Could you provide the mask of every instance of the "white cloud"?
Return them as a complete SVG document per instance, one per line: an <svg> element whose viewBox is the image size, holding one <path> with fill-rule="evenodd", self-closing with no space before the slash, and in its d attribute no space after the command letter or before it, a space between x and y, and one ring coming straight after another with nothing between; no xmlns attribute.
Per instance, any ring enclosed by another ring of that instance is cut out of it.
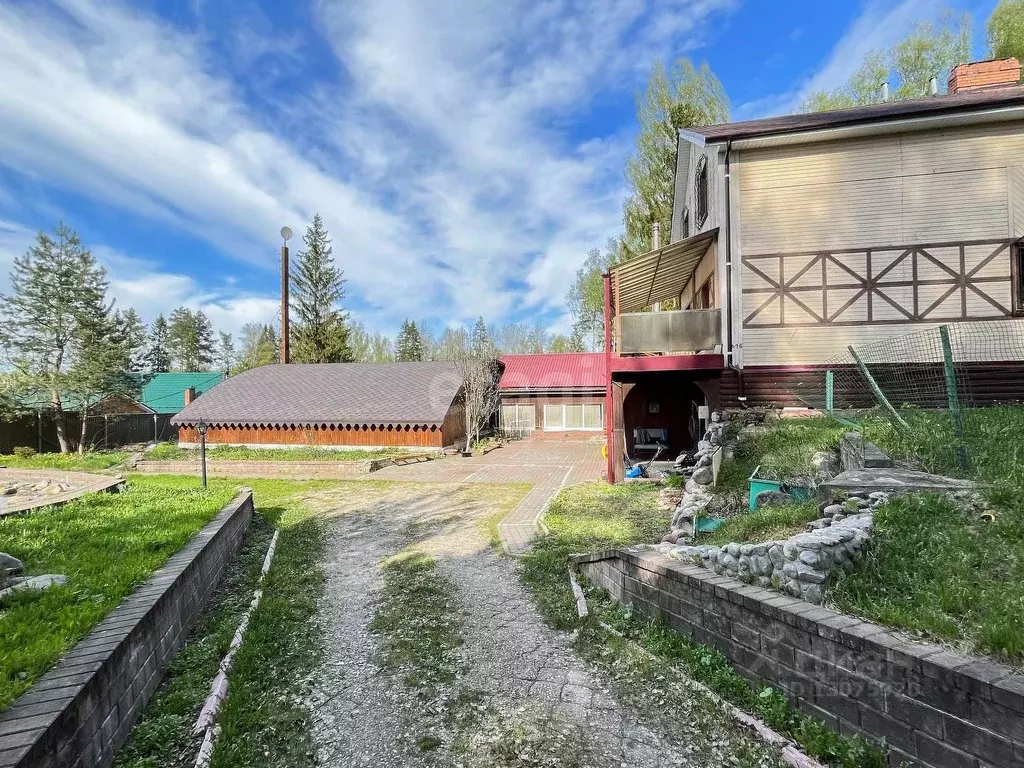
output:
<svg viewBox="0 0 1024 768"><path fill-rule="evenodd" d="M345 75L344 86L312 72L309 91L273 108L291 110L293 135L271 133L258 104L249 103L236 78L218 66L202 33L191 33L126 5L96 0L55 0L48 4L0 4L0 124L0 162L21 173L181 229L271 273L277 229L285 222L298 229L314 210L323 214L350 282L348 292L372 309L368 325L392 329L404 315L459 322L482 314L496 321L522 315L558 315L569 278L590 248L620 228L621 168L631 137L619 134L574 140L572 126L600 91L632 91L655 57L691 48L709 15L732 7L735 0L553 0L546 2L389 0L361 3L321 2L317 13ZM156 269L143 276L113 275L124 297L197 296L185 281L197 278ZM279 46L266 43L248 26L234 40L236 56L260 59L280 55L296 66L295 36L282 33ZM248 311L267 313L269 305L238 304L218 298L226 323ZM526 292L510 293L507 284L526 283Z"/></svg>
<svg viewBox="0 0 1024 768"><path fill-rule="evenodd" d="M742 120L796 112L810 93L833 90L844 85L861 65L867 53L889 48L905 36L917 21L935 16L947 3L937 0L903 0L895 5L881 0L869 0L838 42L834 45L827 59L809 76L800 79L784 91L767 95L740 105L735 110L733 119Z"/></svg>

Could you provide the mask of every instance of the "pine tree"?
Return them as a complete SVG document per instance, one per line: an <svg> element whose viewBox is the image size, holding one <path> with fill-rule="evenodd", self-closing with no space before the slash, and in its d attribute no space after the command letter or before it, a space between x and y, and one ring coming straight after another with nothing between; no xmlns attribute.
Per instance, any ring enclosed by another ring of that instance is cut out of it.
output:
<svg viewBox="0 0 1024 768"><path fill-rule="evenodd" d="M147 339L145 326L134 308L130 307L125 310L117 310L114 315L114 331L124 348L126 369L131 372L140 372L146 367L146 345Z"/></svg>
<svg viewBox="0 0 1024 768"><path fill-rule="evenodd" d="M181 371L197 371L208 370L215 358L215 344L212 323L202 310L190 310L184 307L179 307L172 312L167 332L167 348L174 366Z"/></svg>
<svg viewBox="0 0 1024 768"><path fill-rule="evenodd" d="M69 371L81 354L87 350L91 318L105 303L107 281L105 273L73 230L61 223L54 228L53 237L40 231L36 243L22 256L15 259L10 276L12 294L0 298L0 338L15 373L16 386L23 394L34 395L44 392L52 408L59 446L64 454L71 451L71 441L67 432L64 405L69 392Z"/></svg>
<svg viewBox="0 0 1024 768"><path fill-rule="evenodd" d="M404 362L423 360L423 346L422 339L415 323L405 319L402 324L396 343L396 360Z"/></svg>
<svg viewBox="0 0 1024 768"><path fill-rule="evenodd" d="M303 238L305 249L298 253L290 275L291 289L291 307L294 314L292 360L301 363L322 363L347 362L353 359L347 324L348 316L341 309L339 304L344 295L343 271L335 266L331 239L319 214L315 214Z"/></svg>
<svg viewBox="0 0 1024 768"><path fill-rule="evenodd" d="M168 346L168 323L161 313L152 323L148 339L148 345L145 355L145 367L150 373L169 372L172 363Z"/></svg>
<svg viewBox="0 0 1024 768"><path fill-rule="evenodd" d="M96 405L109 396L119 394L131 397L137 394L139 383L128 371L130 353L120 329L117 315L111 315L103 296L94 296L84 305L79 316L79 331L73 344L73 363L68 373L68 390L75 396L81 418L81 430L78 443L78 453L84 453L87 443L87 431L90 423L89 418Z"/></svg>
<svg viewBox="0 0 1024 768"><path fill-rule="evenodd" d="M221 330L219 337L218 361L221 369L227 376L231 375L232 368L235 362L235 350L232 335Z"/></svg>
<svg viewBox="0 0 1024 768"><path fill-rule="evenodd" d="M479 316L472 329L470 339L470 345L473 355L478 358L484 358L493 348L483 317Z"/></svg>

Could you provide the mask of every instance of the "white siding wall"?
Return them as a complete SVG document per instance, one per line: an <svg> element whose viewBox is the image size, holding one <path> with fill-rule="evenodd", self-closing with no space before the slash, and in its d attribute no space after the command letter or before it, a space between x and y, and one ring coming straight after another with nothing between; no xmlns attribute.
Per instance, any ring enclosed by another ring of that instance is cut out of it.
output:
<svg viewBox="0 0 1024 768"><path fill-rule="evenodd" d="M738 186L739 214L738 239L742 255L905 245L972 240L1004 239L1024 235L1024 125L996 125L757 150L746 149L732 161L732 182ZM742 328L742 365L788 365L820 363L852 344L859 345L937 325L933 323L883 324L901 318L899 311L876 297L873 302L873 325L845 327ZM1010 259L1008 250L982 270L984 276L1009 277ZM764 287L767 283L745 267L738 269L737 300L742 289ZM990 303L968 292L968 314L984 317L997 312ZM1010 303L1008 283L989 283L985 289L1006 308ZM741 315L745 318L764 302L764 295L743 294ZM817 322L790 302L786 307L786 322ZM846 254L838 258L859 274L864 275L864 254ZM958 271L959 249L938 249L934 255ZM841 318L845 321L866 320L866 300L859 301ZM892 282L911 279L909 259L894 269L885 279ZM894 287L885 292L905 308L911 300L911 289ZM798 294L814 312L821 312L821 292ZM828 263L828 282L835 285L850 277L839 267ZM752 323L780 322L778 307L768 307ZM898 255L891 252L877 256L871 267L875 275ZM777 260L751 262L771 277L778 277ZM821 285L820 265L799 280L801 285ZM940 268L919 263L919 280L942 275ZM842 291L828 292L829 311L834 312L844 303ZM786 278L792 278L799 269L798 259L786 260ZM984 258L985 248L967 254L967 262ZM945 290L934 286L935 300ZM948 301L961 302L959 291Z"/></svg>
<svg viewBox="0 0 1024 768"><path fill-rule="evenodd" d="M687 169L688 177L684 187L684 200L683 209L689 212L690 237L719 226L719 183L722 172L721 163L721 155L718 147L698 147L685 141L680 147L688 148L689 154L688 162L684 164ZM708 179L708 198L709 214L702 226L698 227L695 206L695 174L701 157L707 157ZM682 218L682 211L680 211L680 222Z"/></svg>

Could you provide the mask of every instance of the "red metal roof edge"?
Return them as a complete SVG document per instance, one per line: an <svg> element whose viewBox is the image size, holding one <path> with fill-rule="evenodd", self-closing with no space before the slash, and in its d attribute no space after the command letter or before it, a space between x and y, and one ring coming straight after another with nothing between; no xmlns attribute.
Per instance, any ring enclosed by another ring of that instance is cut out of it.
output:
<svg viewBox="0 0 1024 768"><path fill-rule="evenodd" d="M501 359L505 367L498 387L503 390L531 390L600 389L606 387L607 375L604 352L583 353L549 353L506 355Z"/></svg>

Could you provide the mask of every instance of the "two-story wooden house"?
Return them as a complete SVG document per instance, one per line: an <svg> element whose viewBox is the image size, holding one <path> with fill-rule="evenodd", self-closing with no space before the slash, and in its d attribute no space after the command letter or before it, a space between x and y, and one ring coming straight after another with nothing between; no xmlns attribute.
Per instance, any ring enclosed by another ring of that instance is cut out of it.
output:
<svg viewBox="0 0 1024 768"><path fill-rule="evenodd" d="M951 72L948 95L713 126L679 133L673 227L668 244L612 269L606 277L609 477L621 477L622 454L631 451L639 429L665 429L672 451L691 448L709 408L736 404L741 396L750 404L794 404L790 387L845 349L948 323L1004 321L1024 312L1024 271L1019 241L1024 235L1024 94L1017 60L963 64ZM977 366L973 391L984 393L987 380L998 381L999 394L1024 398L1024 362L995 353ZM679 310L656 311L671 299Z"/></svg>

